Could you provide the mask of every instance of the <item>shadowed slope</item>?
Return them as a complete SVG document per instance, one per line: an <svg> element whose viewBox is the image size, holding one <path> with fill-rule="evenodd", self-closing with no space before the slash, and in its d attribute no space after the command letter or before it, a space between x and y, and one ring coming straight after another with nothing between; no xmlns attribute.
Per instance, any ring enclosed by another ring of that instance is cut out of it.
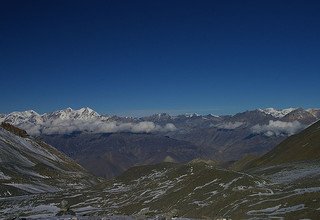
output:
<svg viewBox="0 0 320 220"><path fill-rule="evenodd" d="M28 136L26 132L12 126L6 125L6 128L14 133L12 133L0 127L0 197L33 193L54 192L71 188L84 188L92 185L97 182L97 179L91 175L83 168L72 160L46 143L39 141ZM16 136L17 132L20 136ZM20 134L24 134L22 138Z"/></svg>

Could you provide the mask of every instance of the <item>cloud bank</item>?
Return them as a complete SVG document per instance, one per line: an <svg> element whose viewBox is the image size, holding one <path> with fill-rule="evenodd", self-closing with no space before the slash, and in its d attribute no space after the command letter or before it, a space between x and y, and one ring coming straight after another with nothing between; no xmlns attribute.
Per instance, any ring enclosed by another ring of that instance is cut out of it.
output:
<svg viewBox="0 0 320 220"><path fill-rule="evenodd" d="M270 137L271 136L288 135L292 135L305 128L306 126L297 121L291 122L275 121L271 120L270 119L269 124L264 125L260 125L258 124L252 127L251 129L253 133L258 134L263 134Z"/></svg>
<svg viewBox="0 0 320 220"><path fill-rule="evenodd" d="M56 119L56 120L45 122L41 124L23 123L17 126L27 131L30 135L51 134L69 134L73 132L80 131L85 131L95 133L110 133L123 132L142 133L163 132L167 132L176 130L176 128L173 124L169 123L163 126L157 125L153 122L145 121L134 123L125 123L112 121L108 122L96 120L68 120Z"/></svg>

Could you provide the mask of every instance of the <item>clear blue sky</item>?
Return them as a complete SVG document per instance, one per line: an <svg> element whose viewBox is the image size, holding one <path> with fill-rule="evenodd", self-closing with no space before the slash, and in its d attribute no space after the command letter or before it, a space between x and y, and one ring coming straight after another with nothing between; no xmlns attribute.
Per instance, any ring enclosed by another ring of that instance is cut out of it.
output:
<svg viewBox="0 0 320 220"><path fill-rule="evenodd" d="M237 1L134 1L130 0L96 1L41 1L8 0L1 2L0 13L0 73L1 77L0 112L31 109L41 112L45 112L68 107L78 108L86 105L102 113L129 115L140 115L166 111L172 113L192 112L222 114L263 107L320 107L320 1Z"/></svg>

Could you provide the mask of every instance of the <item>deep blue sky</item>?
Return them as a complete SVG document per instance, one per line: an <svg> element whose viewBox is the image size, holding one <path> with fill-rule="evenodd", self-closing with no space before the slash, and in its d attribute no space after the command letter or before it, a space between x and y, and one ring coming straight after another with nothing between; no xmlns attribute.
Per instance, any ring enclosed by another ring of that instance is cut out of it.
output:
<svg viewBox="0 0 320 220"><path fill-rule="evenodd" d="M0 2L0 72L1 76L0 111L4 113L19 110L33 109L39 112L45 112L68 107L78 108L86 105L102 113L129 115L140 115L166 111L175 114L186 112L192 112L222 114L263 107L320 107L320 1L314 1L194 1L134 1L130 0L96 1L41 1L19 1L9 0Z"/></svg>

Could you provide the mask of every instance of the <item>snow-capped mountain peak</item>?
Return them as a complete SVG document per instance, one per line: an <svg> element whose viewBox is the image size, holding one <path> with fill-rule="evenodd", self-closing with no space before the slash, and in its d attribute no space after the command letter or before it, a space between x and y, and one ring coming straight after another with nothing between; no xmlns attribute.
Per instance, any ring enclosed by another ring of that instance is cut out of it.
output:
<svg viewBox="0 0 320 220"><path fill-rule="evenodd" d="M295 108L288 108L280 110L278 110L274 108L267 108L265 109L257 109L260 111L266 114L272 115L272 116L277 118L281 118L293 111L297 109Z"/></svg>
<svg viewBox="0 0 320 220"><path fill-rule="evenodd" d="M26 111L19 112L17 111L13 112L8 115L15 115L23 117L39 116L39 114L33 110L28 110Z"/></svg>
<svg viewBox="0 0 320 220"><path fill-rule="evenodd" d="M86 108L82 108L77 111L79 111L85 114L89 114L99 116L99 114L92 109L88 107L84 107Z"/></svg>
<svg viewBox="0 0 320 220"><path fill-rule="evenodd" d="M57 119L59 119L58 118L63 120L70 119L82 119L84 120L89 119L96 118L100 116L98 113L91 109L87 107L78 109L79 110L74 110L70 107L65 109L56 111L48 114L47 113L46 118Z"/></svg>
<svg viewBox="0 0 320 220"><path fill-rule="evenodd" d="M25 122L30 120L34 121L38 121L38 118L42 117L39 114L33 110L29 110L25 111L19 112L16 111L9 114L5 116L6 123L7 122L14 124L17 124Z"/></svg>
<svg viewBox="0 0 320 220"><path fill-rule="evenodd" d="M15 112L5 115L0 115L0 122L7 122L25 130L32 135L46 134L63 133L70 133L74 131L106 132L139 131L143 130L149 132L152 128L155 132L169 130L175 126L185 129L188 125L204 127L212 124L223 123L230 123L241 122L245 122L253 125L261 123L267 123L269 120L289 122L298 121L305 124L309 124L320 118L320 109L307 110L292 108L278 110L273 108L261 109L257 109L253 111L248 111L231 116L220 116L208 115L202 116L194 113L174 116L173 117L166 113L157 114L140 118L127 118L115 116L111 117L100 115L91 108L86 107L75 110L68 108L41 115L32 110L21 112ZM270 118L271 115L276 118Z"/></svg>
<svg viewBox="0 0 320 220"><path fill-rule="evenodd" d="M86 108L82 108L78 110L75 110L76 114L76 118L77 117L82 119L99 117L100 115L96 112L90 108L88 107L84 107Z"/></svg>
<svg viewBox="0 0 320 220"><path fill-rule="evenodd" d="M185 116L189 118L196 117L202 116L200 114L194 113L186 113Z"/></svg>

